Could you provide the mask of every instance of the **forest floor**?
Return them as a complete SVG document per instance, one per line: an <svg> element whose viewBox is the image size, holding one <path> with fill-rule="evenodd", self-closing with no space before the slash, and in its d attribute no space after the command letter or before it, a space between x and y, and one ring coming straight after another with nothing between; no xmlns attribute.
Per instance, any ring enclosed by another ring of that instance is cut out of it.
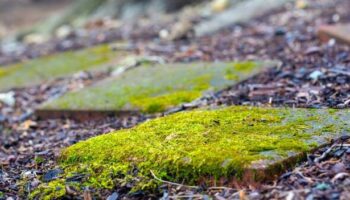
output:
<svg viewBox="0 0 350 200"><path fill-rule="evenodd" d="M55 40L40 45L22 46L20 53L0 52L0 64L11 63L21 60L25 57L30 58L49 53L88 46L122 39L128 41L131 52L161 57L170 62L188 62L197 60L208 61L218 61L256 59L276 59L282 61L282 66L256 76L221 92L214 96L203 98L199 106L234 105L255 105L318 108L348 108L350 104L350 54L350 47L332 40L324 45L317 37L317 28L324 24L350 21L350 2L346 0L321 0L311 1L306 9L296 9L292 7L280 9L243 25L234 25L212 35L198 38L192 38L170 42L159 42L158 32L169 25L150 25L146 27L127 27L123 29L104 31L99 30L91 31L89 36L82 38L76 33L63 40ZM108 118L100 120L80 122L67 119L38 119L32 112L38 105L53 96L65 93L83 85L90 84L109 75L105 74L81 73L72 77L55 80L37 86L14 90L16 103L13 107L4 105L0 106L0 199L23 198L40 184L39 176L45 175L46 179L54 178L57 171L56 159L61 149L82 140L111 131L134 126L146 120L147 116L132 116L121 118ZM308 160L281 176L273 182L247 188L223 188L216 190L209 190L204 187L198 190L168 185L161 194L153 194L133 193L126 196L127 188L121 188L114 191L85 191L97 198L110 197L110 199L125 198L150 198L165 197L191 199L208 199L213 196L218 199L350 199L350 139L345 137L309 155ZM68 188L69 197L82 198L85 194L78 194Z"/></svg>

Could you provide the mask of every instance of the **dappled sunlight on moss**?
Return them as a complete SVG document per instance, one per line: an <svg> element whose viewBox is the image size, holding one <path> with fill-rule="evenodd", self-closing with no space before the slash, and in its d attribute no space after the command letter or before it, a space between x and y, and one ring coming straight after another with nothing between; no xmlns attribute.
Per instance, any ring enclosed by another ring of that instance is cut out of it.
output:
<svg viewBox="0 0 350 200"><path fill-rule="evenodd" d="M66 193L65 185L64 181L60 180L54 180L56 181L52 181L49 183L45 183L39 186L39 188L38 188L30 194L28 198L31 199L38 199L49 200L62 198Z"/></svg>
<svg viewBox="0 0 350 200"><path fill-rule="evenodd" d="M237 63L235 64L235 68L234 68L236 72L249 73L257 66L257 63L252 61L247 61L249 62L243 62Z"/></svg>
<svg viewBox="0 0 350 200"><path fill-rule="evenodd" d="M199 91L175 91L177 92L169 93L169 94L152 97L143 97L138 98L138 97L131 101L131 103L137 107L141 108L143 112L150 113L154 113L161 112L165 110L170 108L171 106L175 106L182 103L190 102L196 99L197 98L201 97L202 93Z"/></svg>

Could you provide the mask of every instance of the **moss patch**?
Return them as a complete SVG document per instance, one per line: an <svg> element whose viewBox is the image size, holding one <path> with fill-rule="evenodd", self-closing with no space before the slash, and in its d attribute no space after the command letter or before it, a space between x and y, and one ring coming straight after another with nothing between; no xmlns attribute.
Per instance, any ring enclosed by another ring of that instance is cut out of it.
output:
<svg viewBox="0 0 350 200"><path fill-rule="evenodd" d="M134 190L140 189L147 190L155 189L160 184L151 175L152 170L160 179L187 184L199 184L199 180L203 181L203 177L218 179L224 177L228 179L242 177L245 169L260 161L276 162L285 159L290 155L302 152L306 152L315 147L326 142L331 138L341 135L350 128L349 123L350 111L257 108L247 107L230 107L217 110L199 110L179 113L149 121L131 129L122 130L90 139L76 144L64 150L60 159L61 167L65 168L65 178L69 177L75 174L84 174L86 178L80 185L98 188L111 188L128 184L133 185Z"/></svg>
<svg viewBox="0 0 350 200"><path fill-rule="evenodd" d="M34 198L38 199L49 200L62 198L66 193L65 184L63 181L59 180L54 180L56 181L52 181L46 185L40 185L38 189L33 192L29 195L29 199L34 199Z"/></svg>
<svg viewBox="0 0 350 200"><path fill-rule="evenodd" d="M184 103L190 102L202 96L205 92L212 91L217 91L234 84L265 69L265 68L275 66L276 62L247 62L239 63L230 62L228 63L199 63L183 64L151 65L143 66L127 72L121 76L103 81L96 85L78 92L68 94L59 99L44 105L39 109L50 110L84 110L141 111L145 113L149 113L162 112L172 107L180 105Z"/></svg>
<svg viewBox="0 0 350 200"><path fill-rule="evenodd" d="M190 102L195 99L201 96L201 92L197 91L176 91L168 94L151 97L143 97L137 98L137 97L132 100L131 101L132 105L135 105L136 107L143 108L143 111L147 113L154 113L161 112L165 110L170 106L168 105L177 105L180 103Z"/></svg>
<svg viewBox="0 0 350 200"><path fill-rule="evenodd" d="M88 70L95 68L101 67L101 65L105 64L116 58L118 54L115 52L111 51L108 45L103 45L83 50L67 52L48 56L9 66L0 68L0 91L8 90L14 88L24 87L41 83L41 82L65 76L81 71Z"/></svg>

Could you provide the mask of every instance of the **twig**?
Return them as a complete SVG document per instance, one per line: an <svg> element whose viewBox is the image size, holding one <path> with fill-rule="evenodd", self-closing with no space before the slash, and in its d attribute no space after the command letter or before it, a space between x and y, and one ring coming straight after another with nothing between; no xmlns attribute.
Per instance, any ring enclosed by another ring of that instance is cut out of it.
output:
<svg viewBox="0 0 350 200"><path fill-rule="evenodd" d="M319 157L315 159L315 163L319 163L327 157L330 152L331 152L333 148L337 146L337 144L334 144L329 148Z"/></svg>
<svg viewBox="0 0 350 200"><path fill-rule="evenodd" d="M338 139L339 140L334 141L334 144L329 148L319 157L314 160L316 164L317 163L318 163L327 157L327 155L331 152L333 148L338 147L340 146L341 150L343 147L347 147L347 144L344 145L344 142L350 139L350 136L349 135L345 135ZM341 142L341 144L340 145L335 142Z"/></svg>
<svg viewBox="0 0 350 200"><path fill-rule="evenodd" d="M199 189L199 187L197 186L190 186L181 184L168 181L163 180L157 177L151 169L150 171L151 173L154 178L155 179L161 182L168 184L177 186L182 187L190 188L195 189Z"/></svg>
<svg viewBox="0 0 350 200"><path fill-rule="evenodd" d="M232 188L226 187L209 187L208 190L237 190Z"/></svg>
<svg viewBox="0 0 350 200"><path fill-rule="evenodd" d="M350 175L349 173L342 172L344 173L339 173L332 178L331 181L333 183L334 183L339 179L341 179L345 177L349 177Z"/></svg>
<svg viewBox="0 0 350 200"><path fill-rule="evenodd" d="M203 195L176 195L174 196L169 196L169 199L173 199L186 198L203 198Z"/></svg>
<svg viewBox="0 0 350 200"><path fill-rule="evenodd" d="M335 146L340 147L350 147L350 144L338 144Z"/></svg>
<svg viewBox="0 0 350 200"><path fill-rule="evenodd" d="M314 183L314 182L311 178L307 177L304 176L303 173L298 170L296 173L298 175L303 179L307 181L309 183Z"/></svg>

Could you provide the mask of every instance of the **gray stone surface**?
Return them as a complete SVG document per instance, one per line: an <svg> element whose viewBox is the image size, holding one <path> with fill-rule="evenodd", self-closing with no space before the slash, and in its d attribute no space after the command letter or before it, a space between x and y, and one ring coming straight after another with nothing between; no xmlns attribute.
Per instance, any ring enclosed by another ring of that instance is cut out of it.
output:
<svg viewBox="0 0 350 200"><path fill-rule="evenodd" d="M118 76L107 79L100 82L95 85L77 92L70 93L56 100L49 102L42 106L39 110L54 111L120 111L140 111L146 113L150 113L163 112L172 107L181 105L183 103L188 103L200 97L209 92L215 92L225 88L256 74L264 70L269 67L277 66L277 62L271 61L266 62L224 63L201 63L179 64L151 65L144 65L135 69L130 70Z"/></svg>

